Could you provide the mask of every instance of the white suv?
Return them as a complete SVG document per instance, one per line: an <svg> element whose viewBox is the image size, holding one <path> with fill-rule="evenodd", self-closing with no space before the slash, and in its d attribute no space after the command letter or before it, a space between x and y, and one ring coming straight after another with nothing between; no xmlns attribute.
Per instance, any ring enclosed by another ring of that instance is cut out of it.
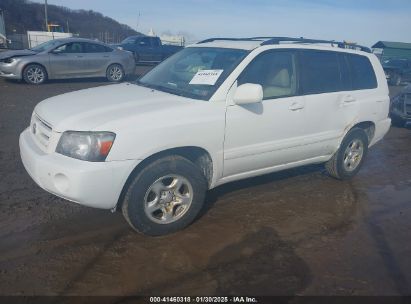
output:
<svg viewBox="0 0 411 304"><path fill-rule="evenodd" d="M160 235L176 231L190 224L200 212L207 190L228 182L313 163L324 163L330 175L339 179L351 178L358 172L370 147L383 138L390 128L388 88L384 72L377 58L365 48L327 41L275 37L271 38L226 39L209 39L188 47L174 55L156 67L136 82L112 85L69 93L45 100L35 107L30 126L20 136L21 157L27 171L39 186L58 196L83 205L107 209L121 209L126 219L135 230L150 235Z"/></svg>

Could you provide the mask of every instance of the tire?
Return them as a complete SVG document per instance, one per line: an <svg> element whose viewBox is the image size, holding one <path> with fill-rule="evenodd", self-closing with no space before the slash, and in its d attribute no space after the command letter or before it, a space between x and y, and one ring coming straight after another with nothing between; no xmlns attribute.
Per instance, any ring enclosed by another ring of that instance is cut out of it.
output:
<svg viewBox="0 0 411 304"><path fill-rule="evenodd" d="M42 66L38 64L29 64L24 68L23 73L23 78L24 80L27 84L38 85L42 84L47 81L48 77L48 75L46 69Z"/></svg>
<svg viewBox="0 0 411 304"><path fill-rule="evenodd" d="M360 128L354 128L348 132L341 143L340 147L330 160L326 162L325 167L328 173L333 177L337 179L344 180L350 179L357 174L361 167L367 154L368 150L368 137L364 130ZM354 154L354 150L359 151ZM352 154L348 154L350 151Z"/></svg>
<svg viewBox="0 0 411 304"><path fill-rule="evenodd" d="M123 215L132 228L138 232L148 235L155 236L164 235L175 232L184 228L193 222L202 209L207 189L207 183L205 177L197 166L185 158L178 156L169 156L157 160L151 163L141 170L132 180L127 189L121 206Z"/></svg>
<svg viewBox="0 0 411 304"><path fill-rule="evenodd" d="M126 76L123 67L119 64L112 64L107 68L106 75L107 80L111 82L120 82L124 80Z"/></svg>

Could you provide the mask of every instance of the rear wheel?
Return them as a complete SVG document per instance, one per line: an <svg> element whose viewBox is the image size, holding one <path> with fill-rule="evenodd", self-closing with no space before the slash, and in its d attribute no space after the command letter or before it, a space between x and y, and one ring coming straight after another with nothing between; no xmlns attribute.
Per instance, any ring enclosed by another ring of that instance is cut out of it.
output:
<svg viewBox="0 0 411 304"><path fill-rule="evenodd" d="M23 78L26 83L35 85L39 85L44 83L47 79L47 72L44 67L38 64L28 64L23 71Z"/></svg>
<svg viewBox="0 0 411 304"><path fill-rule="evenodd" d="M125 74L124 70L122 66L118 64L111 64L107 69L106 76L109 82L120 82L125 78Z"/></svg>
<svg viewBox="0 0 411 304"><path fill-rule="evenodd" d="M344 138L338 150L334 155L325 165L326 169L330 175L338 179L344 180L349 179L356 175L360 169L363 163L365 157L368 151L368 137L364 130L360 128L355 128L350 130Z"/></svg>
<svg viewBox="0 0 411 304"><path fill-rule="evenodd" d="M180 156L168 156L155 161L147 166L138 174L133 179L128 188L122 204L122 211L125 218L130 225L137 231L151 236L163 235L175 232L184 228L190 224L197 216L202 208L207 188L207 183L205 178L200 169L190 161Z"/></svg>

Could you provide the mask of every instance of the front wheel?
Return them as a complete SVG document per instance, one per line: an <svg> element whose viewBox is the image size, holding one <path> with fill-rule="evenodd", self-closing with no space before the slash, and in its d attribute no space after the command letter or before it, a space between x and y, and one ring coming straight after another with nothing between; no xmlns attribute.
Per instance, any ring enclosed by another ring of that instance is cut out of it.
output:
<svg viewBox="0 0 411 304"><path fill-rule="evenodd" d="M349 179L356 175L360 169L363 163L365 157L368 151L368 137L364 130L360 128L355 128L350 130L344 138L339 148L332 158L325 164L326 169L331 176L338 179L344 180Z"/></svg>
<svg viewBox="0 0 411 304"><path fill-rule="evenodd" d="M30 65L26 66L23 72L23 78L26 83L35 85L39 85L44 83L47 79L47 72L44 67L38 64L28 64Z"/></svg>
<svg viewBox="0 0 411 304"><path fill-rule="evenodd" d="M125 74L124 70L122 66L118 64L111 64L107 69L106 76L109 82L120 82L125 78Z"/></svg>
<svg viewBox="0 0 411 304"><path fill-rule="evenodd" d="M137 231L145 234L154 236L163 235L175 232L184 228L190 224L198 215L202 208L207 188L207 183L205 178L200 169L190 161L180 156L168 156L155 161L148 165L138 174L134 178L131 182L128 188L122 204L122 213L129 224Z"/></svg>

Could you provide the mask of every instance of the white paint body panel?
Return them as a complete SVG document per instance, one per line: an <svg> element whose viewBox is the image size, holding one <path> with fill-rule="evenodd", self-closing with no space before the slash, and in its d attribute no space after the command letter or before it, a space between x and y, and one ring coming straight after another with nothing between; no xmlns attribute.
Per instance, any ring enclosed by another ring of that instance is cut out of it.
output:
<svg viewBox="0 0 411 304"><path fill-rule="evenodd" d="M208 101L195 100L158 91L131 84L116 84L69 93L48 99L38 104L34 112L52 127L48 146L41 148L34 142L29 130L24 131L20 138L21 155L26 169L35 181L46 190L64 198L89 206L109 209L115 207L125 182L132 171L141 161L154 154L172 148L191 146L202 148L208 152L213 162L213 174L210 188L232 181L302 165L327 161L338 148L346 132L357 123L367 121L375 123L375 134L370 146L382 138L390 127L388 89L384 73L375 55L350 50L310 45L274 45L258 47L254 42L241 43L237 41L230 43L218 41L194 46L243 48L251 51L249 55L238 65ZM259 54L265 50L283 48L320 49L362 54L370 59L377 76L378 89L340 92L280 98L247 105L235 105L232 100L237 87L236 80L245 67ZM62 132L67 130L88 131L110 131L117 135L106 162L93 163L72 159L54 152ZM65 175L70 182L63 192L59 178L59 174ZM348 97L353 97L355 102L346 104L342 101ZM289 110L292 104L299 105L298 110Z"/></svg>

